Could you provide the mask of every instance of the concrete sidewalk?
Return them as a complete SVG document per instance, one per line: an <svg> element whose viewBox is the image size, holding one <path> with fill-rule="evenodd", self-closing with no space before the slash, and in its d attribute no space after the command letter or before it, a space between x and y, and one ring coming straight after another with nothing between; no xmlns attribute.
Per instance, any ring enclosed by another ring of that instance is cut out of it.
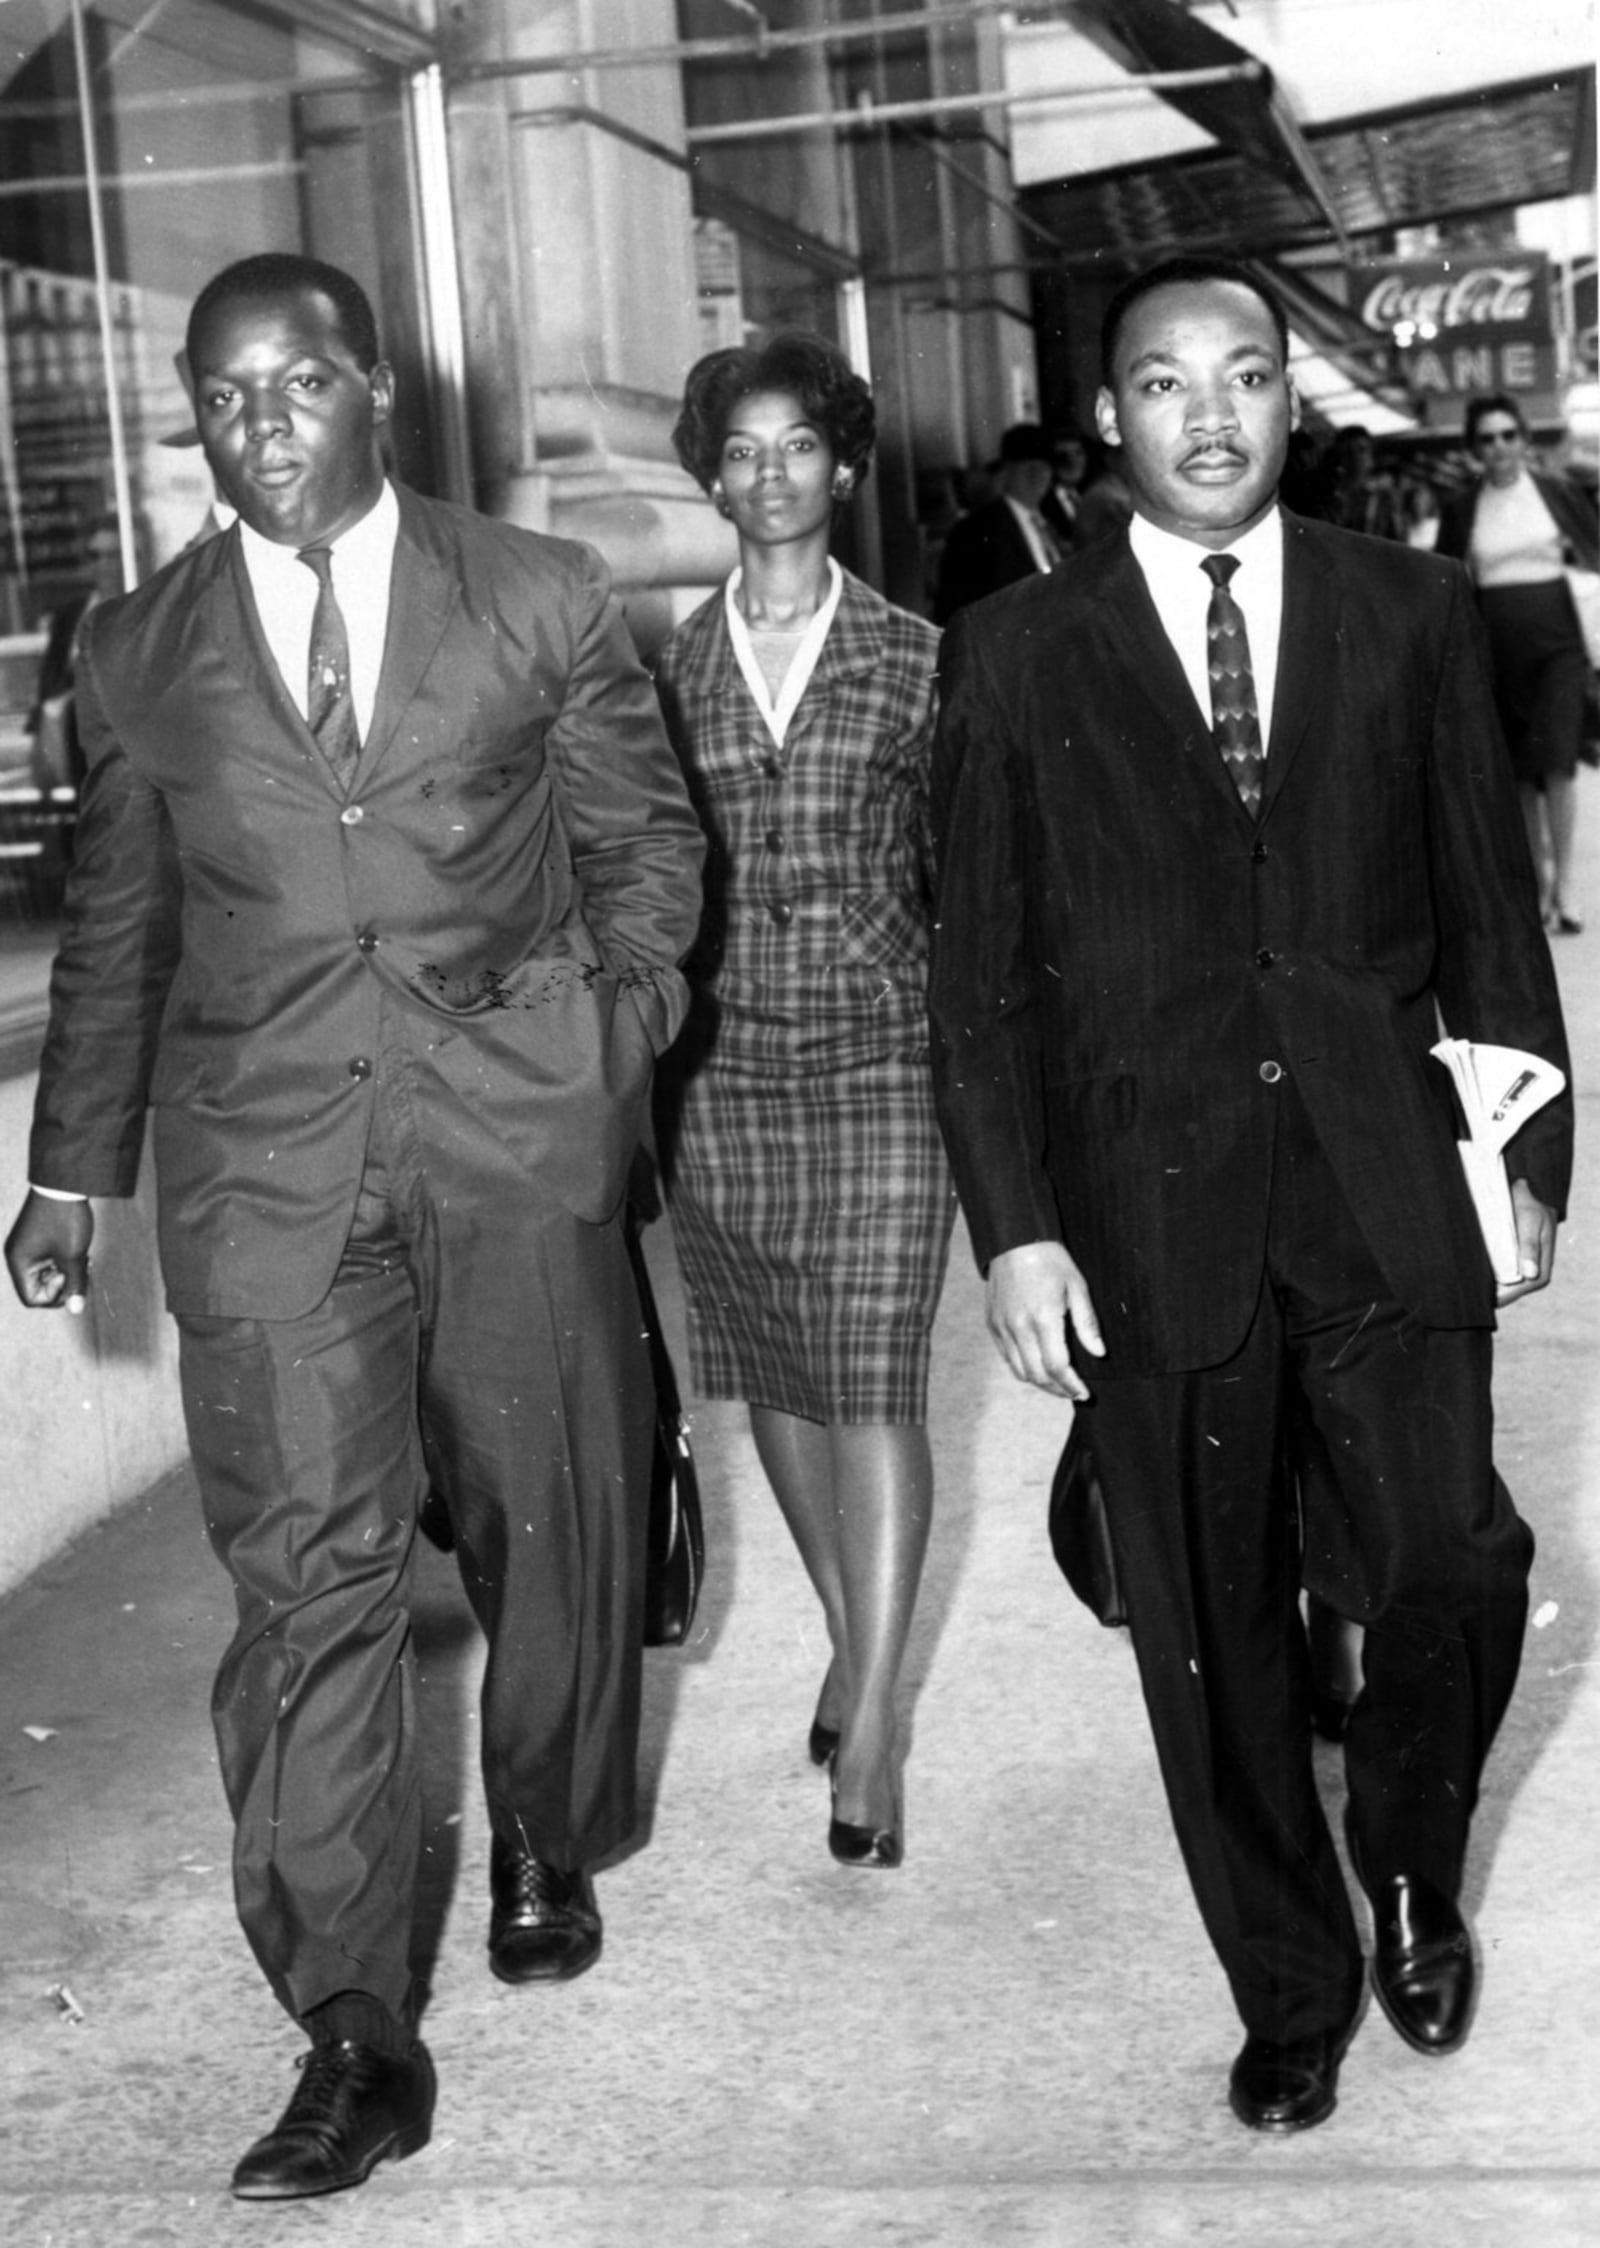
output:
<svg viewBox="0 0 1600 2248"><path fill-rule="evenodd" d="M1448 2063L1419 2059L1369 2010L1328 2126L1288 2142L1251 2137L1227 2113L1224 2082L1240 2033L1190 1899L1154 1769L1129 1647L1075 1606L1050 1561L1043 1520L1061 1413L1010 1382L991 1355L963 1242L939 1322L934 1390L940 1512L913 1652L906 1868L891 1877L844 1872L825 1853L826 1789L804 1746L825 1657L822 1631L736 1408L700 1407L693 1420L708 1516L710 1579L695 1646L647 1660L646 1831L600 1881L607 1949L598 1970L570 1988L509 1991L485 1967L487 1833L476 1781L476 1638L449 1565L429 1555L419 1627L430 1818L425 1933L434 1994L424 2024L442 2086L432 2146L355 2193L277 2210L228 2198L231 2164L286 2099L300 2039L262 1987L233 1918L224 1812L206 1706L231 1607L185 1473L144 1496L0 1607L0 2075L7 2125L0 2161L0 2236L9 2248L116 2248L290 2238L402 2248L621 2248L632 2242L996 2244L1264 2243L1591 2248L1600 2241L1600 1948L1596 1944L1600 1427L1594 1371L1600 1297L1595 1086L1600 1083L1600 925L1556 948L1575 1044L1583 1166L1554 1289L1507 1317L1500 1354L1501 1466L1541 1542L1524 1680L1489 1773L1468 1882L1486 1973L1473 2041ZM1584 778L1591 897L1600 903L1600 783ZM678 1314L668 1245L651 1242L669 1322Z"/></svg>

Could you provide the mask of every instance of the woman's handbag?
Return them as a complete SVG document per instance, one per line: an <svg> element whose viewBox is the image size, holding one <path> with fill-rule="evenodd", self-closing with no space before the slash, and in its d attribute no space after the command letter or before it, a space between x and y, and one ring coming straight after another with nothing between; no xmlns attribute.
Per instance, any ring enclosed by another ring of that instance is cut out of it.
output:
<svg viewBox="0 0 1600 2248"><path fill-rule="evenodd" d="M1103 1495L1088 1435L1082 1428L1081 1415L1076 1414L1052 1482L1049 1510L1049 1533L1055 1558L1074 1594L1107 1626L1121 1626L1128 1621L1108 1529Z"/></svg>
<svg viewBox="0 0 1600 2248"><path fill-rule="evenodd" d="M696 1472L672 1363L665 1342L635 1220L630 1212L625 1229L636 1280L655 1389L656 1424L651 1471L643 1638L645 1646L675 1646L686 1642L692 1627L704 1571L704 1535Z"/></svg>

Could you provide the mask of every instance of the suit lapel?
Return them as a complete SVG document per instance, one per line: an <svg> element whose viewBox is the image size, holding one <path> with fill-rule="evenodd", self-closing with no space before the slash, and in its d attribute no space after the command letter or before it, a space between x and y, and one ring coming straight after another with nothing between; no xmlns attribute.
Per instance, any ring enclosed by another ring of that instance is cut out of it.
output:
<svg viewBox="0 0 1600 2248"><path fill-rule="evenodd" d="M1323 554L1316 552L1298 518L1284 514L1284 590L1272 724L1265 769L1262 817L1270 812L1303 745L1313 712L1326 695L1334 664L1341 619L1342 591L1337 574Z"/></svg>
<svg viewBox="0 0 1600 2248"><path fill-rule="evenodd" d="M883 618L873 598L849 572L844 572L839 604L796 715L797 721L813 691L822 696L838 681L874 670L881 660L885 636Z"/></svg>
<svg viewBox="0 0 1600 2248"><path fill-rule="evenodd" d="M189 677L189 685L203 687L205 662L214 661L232 689L243 693L253 705L263 706L272 718L309 744L313 740L284 682L263 633L250 588L237 525L212 542L212 569L194 605L192 620L200 668Z"/></svg>
<svg viewBox="0 0 1600 2248"><path fill-rule="evenodd" d="M431 519L416 507L405 488L397 487L401 517L393 564L384 654L373 716L357 768L359 780L381 756L431 664L461 595L461 573L449 565L446 550Z"/></svg>
<svg viewBox="0 0 1600 2248"><path fill-rule="evenodd" d="M1113 670L1120 683L1128 683L1156 714L1162 731L1206 784L1217 789L1243 817L1236 789L1215 747L1209 716L1200 710L1182 665L1161 621L1141 570L1124 535L1102 582L1099 616Z"/></svg>

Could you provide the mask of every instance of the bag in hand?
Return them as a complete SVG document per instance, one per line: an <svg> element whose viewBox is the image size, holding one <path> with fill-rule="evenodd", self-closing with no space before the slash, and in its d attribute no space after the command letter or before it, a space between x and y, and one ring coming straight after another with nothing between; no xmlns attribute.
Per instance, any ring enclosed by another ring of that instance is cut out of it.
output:
<svg viewBox="0 0 1600 2248"><path fill-rule="evenodd" d="M704 1538L697 1477L671 1359L665 1343L637 1227L630 1214L626 1232L637 1286L656 1394L656 1424L651 1473L643 1638L645 1646L675 1646L686 1642L692 1628L704 1572Z"/></svg>
<svg viewBox="0 0 1600 2248"><path fill-rule="evenodd" d="M1107 1626L1121 1626L1128 1621L1107 1525L1103 1495L1088 1435L1082 1431L1081 1417L1076 1414L1052 1483L1049 1510L1049 1533L1055 1558L1074 1594Z"/></svg>

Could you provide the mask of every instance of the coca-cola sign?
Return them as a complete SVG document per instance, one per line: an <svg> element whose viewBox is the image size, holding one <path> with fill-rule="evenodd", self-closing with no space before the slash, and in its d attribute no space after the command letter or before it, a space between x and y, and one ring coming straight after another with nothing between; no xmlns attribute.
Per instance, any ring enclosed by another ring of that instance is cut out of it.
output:
<svg viewBox="0 0 1600 2248"><path fill-rule="evenodd" d="M1472 331L1490 332L1501 341L1513 335L1544 340L1550 336L1548 261L1543 252L1471 253L1432 261L1406 261L1368 269L1357 281L1360 318L1368 329L1407 345Z"/></svg>

